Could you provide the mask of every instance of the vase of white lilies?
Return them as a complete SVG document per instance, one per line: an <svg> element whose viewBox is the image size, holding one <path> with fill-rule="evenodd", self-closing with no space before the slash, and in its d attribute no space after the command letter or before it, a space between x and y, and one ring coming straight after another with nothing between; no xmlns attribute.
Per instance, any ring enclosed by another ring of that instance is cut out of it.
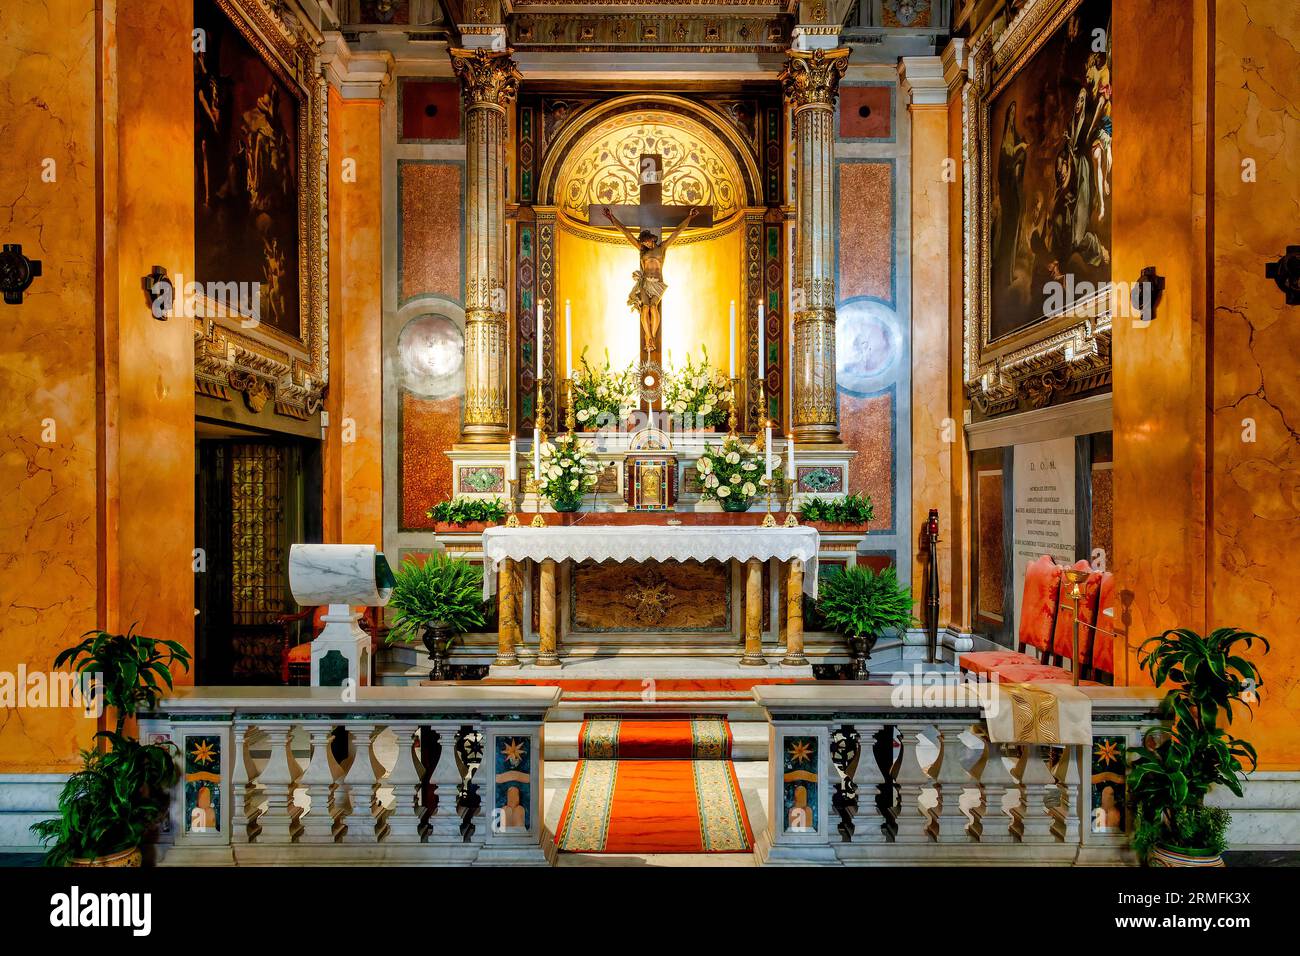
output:
<svg viewBox="0 0 1300 956"><path fill-rule="evenodd" d="M688 352L683 367L670 369L664 376L664 409L685 422L693 422L696 427L717 427L726 424L730 398L730 384L721 371L709 367L707 350L702 348L702 359L697 365Z"/></svg>
<svg viewBox="0 0 1300 956"><path fill-rule="evenodd" d="M635 369L631 365L620 371L612 369L607 351L601 368L591 368L584 348L580 363L580 368L576 370L572 382L572 399L577 427L585 431L616 427L629 418L639 401Z"/></svg>
<svg viewBox="0 0 1300 956"><path fill-rule="evenodd" d="M755 497L766 492L772 482L780 481L780 469L774 470L771 483L767 478L763 455L754 444L747 444L737 437L727 436L719 446L708 446L696 462L696 466L701 498L718 501L725 512L745 512Z"/></svg>
<svg viewBox="0 0 1300 956"><path fill-rule="evenodd" d="M597 484L597 466L595 461L588 456L586 444L572 434L564 434L552 442L545 442L540 450L541 464L538 488L557 512L572 512L578 510L585 493Z"/></svg>

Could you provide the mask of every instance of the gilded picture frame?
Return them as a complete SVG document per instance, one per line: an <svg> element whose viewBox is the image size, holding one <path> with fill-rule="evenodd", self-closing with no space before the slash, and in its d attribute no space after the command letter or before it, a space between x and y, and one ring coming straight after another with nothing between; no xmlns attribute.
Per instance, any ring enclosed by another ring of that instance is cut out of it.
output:
<svg viewBox="0 0 1300 956"><path fill-rule="evenodd" d="M967 61L967 79L962 92L964 227L964 376L966 389L978 411L991 416L1020 408L1038 408L1057 399L1110 385L1111 299L1109 289L1075 298L1056 310L1046 309L1033 321L1009 322L994 314L994 232L997 191L995 161L1001 142L994 142L994 113L1002 93L1032 64L1035 57L1064 30L1072 17L1086 13L1094 19L1099 10L1110 13L1106 0L1028 0L1009 23L996 22L972 42ZM1109 268L1103 270L1109 285Z"/></svg>
<svg viewBox="0 0 1300 956"><path fill-rule="evenodd" d="M319 411L328 381L327 340L328 303L327 294L328 249L325 241L327 217L327 82L321 70L318 52L321 36L288 5L277 6L274 12L258 0L202 0L224 16L277 78L291 87L297 101L296 157L297 273L297 334L265 322L252 323L205 297L203 314L193 317L196 394L221 401L241 400L256 414L269 404L277 414L304 421Z"/></svg>

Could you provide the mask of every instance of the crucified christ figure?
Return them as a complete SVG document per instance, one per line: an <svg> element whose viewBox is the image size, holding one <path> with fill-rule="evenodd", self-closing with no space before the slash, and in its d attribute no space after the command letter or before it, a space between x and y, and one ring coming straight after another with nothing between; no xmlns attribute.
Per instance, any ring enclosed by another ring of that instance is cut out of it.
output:
<svg viewBox="0 0 1300 956"><path fill-rule="evenodd" d="M606 219L620 230L627 240L638 249L640 256L640 267L633 276L636 283L628 297L628 305L639 312L645 353L648 359L658 351L661 318L661 302L666 289L662 272L666 250L679 234L697 215L699 209L692 207L686 217L664 239L659 240L651 230L643 229L638 236L616 218L611 208L607 206L602 208Z"/></svg>

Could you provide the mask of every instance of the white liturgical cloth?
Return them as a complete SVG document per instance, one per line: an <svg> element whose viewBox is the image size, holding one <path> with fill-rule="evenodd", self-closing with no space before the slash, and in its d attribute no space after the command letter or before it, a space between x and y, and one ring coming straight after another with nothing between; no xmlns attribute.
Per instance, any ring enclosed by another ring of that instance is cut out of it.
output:
<svg viewBox="0 0 1300 956"><path fill-rule="evenodd" d="M520 560L670 562L701 561L800 560L804 563L803 587L806 594L817 596L817 558L820 533L813 527L697 526L651 525L647 526L492 527L483 531L484 575L484 596L489 598L496 588L496 573L502 559Z"/></svg>

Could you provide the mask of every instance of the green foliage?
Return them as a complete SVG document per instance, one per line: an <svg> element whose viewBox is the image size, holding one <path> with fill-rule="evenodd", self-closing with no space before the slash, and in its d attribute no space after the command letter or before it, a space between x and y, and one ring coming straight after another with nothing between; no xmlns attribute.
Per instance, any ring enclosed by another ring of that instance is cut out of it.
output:
<svg viewBox="0 0 1300 956"><path fill-rule="evenodd" d="M85 677L92 676L101 681L104 702L116 710L116 733L121 735L126 717L136 714L138 708L153 709L162 696L164 685L168 691L173 688L172 665L177 663L188 672L191 657L186 648L177 642L134 634L134 623L125 635L116 635L103 631L86 631L80 643L59 653L54 662L55 669L69 665L73 671Z"/></svg>
<svg viewBox="0 0 1300 956"><path fill-rule="evenodd" d="M746 443L737 437L727 436L719 446L707 445L696 462L697 479L702 498L719 501L724 506L743 510L753 498L766 492L768 485L765 456L754 443ZM779 467L773 467L773 482L780 482L782 474Z"/></svg>
<svg viewBox="0 0 1300 956"><path fill-rule="evenodd" d="M87 750L81 753L83 768L70 776L59 798L59 817L34 823L30 830L47 845L46 865L65 866L73 858L101 857L140 846L149 830L166 814L171 788L179 776L175 745L146 745L114 732L104 731L95 735L112 745L107 751Z"/></svg>
<svg viewBox="0 0 1300 956"><path fill-rule="evenodd" d="M1233 701L1248 707L1263 682L1256 664L1233 652L1238 643L1249 649L1258 640L1268 652L1268 641L1256 634L1234 628L1219 628L1204 637L1187 628L1176 628L1146 640L1139 649L1138 666L1149 672L1158 687L1175 681L1162 706L1173 719L1172 728L1147 731L1144 748L1136 753L1128 771L1128 791L1136 806L1138 819L1133 843L1144 857L1156 843L1192 850L1222 849L1228 818L1228 812L1205 807L1204 800L1211 787L1221 785L1240 798L1245 775L1257 766L1256 748L1217 726L1220 712L1231 722Z"/></svg>
<svg viewBox="0 0 1300 956"><path fill-rule="evenodd" d="M420 638L425 625L440 623L447 625L456 633L462 633L484 625L482 592L483 582L481 566L435 552L421 565L408 558L396 574L396 581L388 606L396 612L387 638L389 642L416 643Z"/></svg>
<svg viewBox="0 0 1300 956"><path fill-rule="evenodd" d="M148 830L157 824L166 811L172 786L178 778L177 756L174 745L146 745L122 734L126 719L141 710L154 710L166 689L173 688L172 665L178 664L187 671L192 657L180 643L134 634L134 624L125 635L88 630L80 643L57 654L55 668L69 666L76 673L98 679L104 703L116 711L116 730L99 732L94 737L109 748L82 751L83 768L70 776L60 796L59 817L34 823L30 829L47 847L46 864L65 865L72 859L104 856L139 846Z"/></svg>
<svg viewBox="0 0 1300 956"><path fill-rule="evenodd" d="M874 507L870 497L854 493L839 499L825 499L818 497L809 497L803 503L798 513L801 520L807 522L865 524L874 518Z"/></svg>
<svg viewBox="0 0 1300 956"><path fill-rule="evenodd" d="M499 522L507 515L505 503L500 498L486 499L478 499L463 497L457 497L439 503L427 511L426 516L438 522L459 525L464 525L471 522Z"/></svg>
<svg viewBox="0 0 1300 956"><path fill-rule="evenodd" d="M818 612L826 624L843 634L853 637L879 638L886 628L905 629L913 623L911 590L898 582L895 569L889 566L876 573L864 565L854 565L836 573L824 574L819 583Z"/></svg>
<svg viewBox="0 0 1300 956"><path fill-rule="evenodd" d="M702 360L697 364L689 352L685 356L684 365L666 370L663 380L663 409L675 416L683 428L715 427L727 423L730 405L730 382L722 372L710 366L706 348L701 346Z"/></svg>
<svg viewBox="0 0 1300 956"><path fill-rule="evenodd" d="M572 382L572 400L579 427L590 429L611 428L626 420L639 403L639 393L636 370L632 364L617 372L612 368L607 350L602 368L593 369L588 362L587 351L584 347L578 370L574 370Z"/></svg>
<svg viewBox="0 0 1300 956"><path fill-rule="evenodd" d="M583 496L595 487L598 481L598 463L589 456L590 445L570 432L559 436L553 441L544 442L540 451L541 469L538 479L539 490L558 511L573 511L579 507Z"/></svg>

